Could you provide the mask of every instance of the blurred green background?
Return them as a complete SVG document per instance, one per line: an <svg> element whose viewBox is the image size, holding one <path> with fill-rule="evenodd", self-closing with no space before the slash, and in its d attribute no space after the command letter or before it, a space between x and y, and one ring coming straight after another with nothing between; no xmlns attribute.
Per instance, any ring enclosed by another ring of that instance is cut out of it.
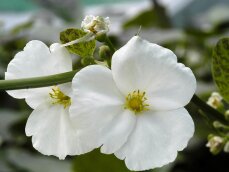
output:
<svg viewBox="0 0 229 172"><path fill-rule="evenodd" d="M197 93L205 100L210 96L211 92L217 90L213 81L211 70L211 62L212 50L216 43L220 38L229 36L229 1L227 0L161 0L144 0L140 1L126 0L83 0L81 1L71 0L1 0L0 5L0 78L3 80L7 65L17 52L22 50L25 45L29 40L36 39L42 40L48 44L59 41L59 32L70 27L79 27L83 17L88 14L109 16L111 20L110 38L114 42L116 47L120 47L128 41L132 36L136 34L140 25L142 26L140 34L142 37L159 44L172 50L178 56L178 60L191 68L197 77L198 83ZM98 150L92 152L81 156L69 157L65 161L60 161L56 158L42 155L32 147L31 138L26 137L24 130L26 121L32 110L26 104L24 100L15 100L4 92L0 92L0 172L129 172L124 163L113 156L100 154ZM222 152L215 156L211 154L206 146L208 134L215 132L211 125L211 121L206 121L206 117L201 114L191 102L187 107L195 123L196 128L196 132L189 145L184 151L180 152L175 162L158 169L150 170L150 172L223 172L228 172L229 168L228 164L229 158L228 154ZM75 67L81 65L79 57L75 57Z"/></svg>

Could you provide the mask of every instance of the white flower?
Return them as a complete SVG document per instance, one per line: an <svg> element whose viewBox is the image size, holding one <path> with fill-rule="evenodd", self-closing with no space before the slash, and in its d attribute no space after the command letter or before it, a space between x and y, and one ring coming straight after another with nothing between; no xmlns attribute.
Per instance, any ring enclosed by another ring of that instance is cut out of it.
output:
<svg viewBox="0 0 229 172"><path fill-rule="evenodd" d="M101 147L101 152L107 154L114 153L120 159L125 160L127 167L131 170L144 170L159 167L175 160L178 151L182 150L186 147L189 140L193 135L194 131L194 126L192 118L184 107L191 99L196 89L196 80L191 70L183 65L177 62L177 57L170 50L143 40L139 37L135 36L123 47L114 53L112 60L112 69L97 65L88 66L76 74L73 80L73 91L72 104L70 108L70 116L77 121L80 128L84 128L90 131L91 136L95 136L96 140Z"/></svg>
<svg viewBox="0 0 229 172"><path fill-rule="evenodd" d="M222 107L222 99L223 99L221 95L219 93L215 92L213 92L209 98L207 102L207 104L216 109L220 107L221 105Z"/></svg>
<svg viewBox="0 0 229 172"><path fill-rule="evenodd" d="M100 16L97 16L89 15L85 17L81 24L81 27L85 30L83 31L90 32L91 32L95 34L107 33L109 31L109 27L110 23L109 17L104 18Z"/></svg>
<svg viewBox="0 0 229 172"><path fill-rule="evenodd" d="M79 138L80 131L76 132L76 128L69 117L69 106L71 102L70 96L72 91L70 82L52 87L48 87L40 88L9 91L8 92L12 97L22 99L24 98L29 106L34 109L27 122L25 130L27 136L32 136L32 142L35 149L46 155L53 155L63 159L68 155L80 154L92 150L87 144L87 142L83 143L84 137ZM24 49L24 51L17 53L13 60L9 63L5 77L7 79L14 79L25 78L49 75L70 71L72 70L72 61L70 55L65 48L59 46L62 46L56 43L51 45L50 50L43 42L34 40L29 42Z"/></svg>

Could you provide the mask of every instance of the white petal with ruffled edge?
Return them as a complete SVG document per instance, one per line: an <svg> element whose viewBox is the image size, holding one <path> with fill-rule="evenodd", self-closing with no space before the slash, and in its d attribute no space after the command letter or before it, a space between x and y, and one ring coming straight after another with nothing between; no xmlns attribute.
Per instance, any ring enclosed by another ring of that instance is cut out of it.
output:
<svg viewBox="0 0 229 172"><path fill-rule="evenodd" d="M73 79L73 91L74 95L72 99L72 104L70 108L70 113L72 118L75 119L75 123L78 127L90 130L90 135L97 136L95 141L91 141L95 143L95 148L102 145L101 150L104 153L112 153L118 150L126 141L135 124L136 117L131 111L125 110L123 106L125 101L125 97L118 91L116 86L112 78L111 71L107 68L102 66L96 65L92 65L94 66L89 66L79 71ZM85 133L89 131L86 130Z"/></svg>
<svg viewBox="0 0 229 172"><path fill-rule="evenodd" d="M115 52L112 58L112 71L113 77L118 88L126 95L131 92L135 90L145 91L148 101L147 103L151 105L151 109L158 110L167 110L176 109L185 106L189 102L195 91L196 87L196 81L194 76L191 70L183 65L184 64L177 63L177 59L174 53L167 49L157 45L144 40L137 36L135 36L124 46L122 48Z"/></svg>
<svg viewBox="0 0 229 172"><path fill-rule="evenodd" d="M16 54L14 58L9 64L7 70L5 74L5 79L17 79L44 76L70 71L72 70L72 63L70 55L64 47L60 48L60 44L54 43L56 44L51 45L50 50L42 41L32 40L25 46L24 50ZM39 101L41 103L42 100L47 100L49 95L48 95L51 89L44 87L46 88L27 89L7 91L12 97L17 98L26 98L27 103L33 108L39 105Z"/></svg>
<svg viewBox="0 0 229 172"><path fill-rule="evenodd" d="M69 109L57 104L54 105L48 102L45 102L36 108L29 117L27 122L25 131L27 136L32 136L32 141L34 148L40 152L45 155L53 155L59 157L59 159L64 159L68 155L76 155L88 152L94 149L88 145L87 142L86 137L81 137L74 126L69 117Z"/></svg>
<svg viewBox="0 0 229 172"><path fill-rule="evenodd" d="M141 114L137 117L136 125L128 140L125 144L120 150L115 153L116 156L121 159L125 159L125 163L129 169L137 171L150 169L160 167L173 161L174 161L177 155L177 151L181 151L186 147L189 140L193 135L194 131L194 125L192 120L189 114L186 109L182 108L170 111L158 112L148 111Z"/></svg>

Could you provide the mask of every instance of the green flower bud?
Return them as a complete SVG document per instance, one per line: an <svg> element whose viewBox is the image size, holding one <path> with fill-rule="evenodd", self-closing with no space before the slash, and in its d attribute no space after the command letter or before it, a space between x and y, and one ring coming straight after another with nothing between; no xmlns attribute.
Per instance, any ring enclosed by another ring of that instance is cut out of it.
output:
<svg viewBox="0 0 229 172"><path fill-rule="evenodd" d="M110 59L112 55L111 51L109 47L105 45L104 45L100 47L99 50L99 57L102 59L106 59L104 60Z"/></svg>
<svg viewBox="0 0 229 172"><path fill-rule="evenodd" d="M229 126L225 125L218 121L214 121L213 124L214 127L221 132L228 132L229 130Z"/></svg>
<svg viewBox="0 0 229 172"><path fill-rule="evenodd" d="M229 110L227 110L224 115L225 115L225 118L228 122L229 120Z"/></svg>
<svg viewBox="0 0 229 172"><path fill-rule="evenodd" d="M229 153L229 141L227 141L224 147L224 152Z"/></svg>
<svg viewBox="0 0 229 172"><path fill-rule="evenodd" d="M83 66L87 66L90 65L95 64L95 62L93 58L91 57L86 57L81 59L81 63Z"/></svg>
<svg viewBox="0 0 229 172"><path fill-rule="evenodd" d="M210 148L210 152L215 155L221 152L224 147L224 139L222 137L218 136L215 136L211 137L206 145L206 146Z"/></svg>

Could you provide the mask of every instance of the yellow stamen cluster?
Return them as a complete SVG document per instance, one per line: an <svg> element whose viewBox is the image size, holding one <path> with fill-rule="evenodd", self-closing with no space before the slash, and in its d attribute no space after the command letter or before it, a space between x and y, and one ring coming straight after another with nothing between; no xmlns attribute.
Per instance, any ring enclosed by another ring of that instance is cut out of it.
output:
<svg viewBox="0 0 229 172"><path fill-rule="evenodd" d="M150 105L145 102L147 99L145 95L145 92L142 92L139 90L136 91L132 91L134 92L128 94L126 97L126 102L124 106L125 109L129 109L134 112L137 113L139 113L143 111L149 110L148 107Z"/></svg>
<svg viewBox="0 0 229 172"><path fill-rule="evenodd" d="M56 104L60 104L64 106L64 108L66 108L71 105L71 98L63 93L60 89L60 88L56 86L52 88L52 92L50 93L49 94L52 99L53 99L53 102L51 103Z"/></svg>

